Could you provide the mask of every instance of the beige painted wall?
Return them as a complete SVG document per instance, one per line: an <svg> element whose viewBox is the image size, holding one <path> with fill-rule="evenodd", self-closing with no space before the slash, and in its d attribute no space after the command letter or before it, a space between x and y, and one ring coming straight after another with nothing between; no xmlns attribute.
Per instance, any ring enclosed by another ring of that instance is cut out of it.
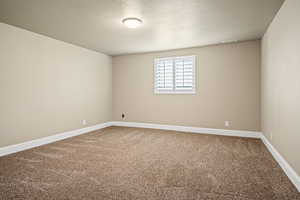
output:
<svg viewBox="0 0 300 200"><path fill-rule="evenodd" d="M0 147L23 142L30 140L84 127L81 123L83 119L87 120L87 126L93 125L111 120L112 101L111 86L111 57L66 43L1 23L0 24L0 116Z"/></svg>
<svg viewBox="0 0 300 200"><path fill-rule="evenodd" d="M270 141L275 147L296 171L300 176L300 153L299 149L300 139L300 36L300 0L286 0L285 2L264 36L262 42L262 129L264 133Z"/></svg>
<svg viewBox="0 0 300 200"><path fill-rule="evenodd" d="M113 57L113 120L121 120L121 114L125 113L125 121L154 123L202 127L225 129L224 121L230 121L230 126L228 129L260 131L260 40L253 41L196 48L192 48L180 50L161 52L129 55ZM178 95L170 94L154 94L153 81L153 66L154 58L172 56L181 56L184 55L197 55L196 95L192 95L182 94Z"/></svg>

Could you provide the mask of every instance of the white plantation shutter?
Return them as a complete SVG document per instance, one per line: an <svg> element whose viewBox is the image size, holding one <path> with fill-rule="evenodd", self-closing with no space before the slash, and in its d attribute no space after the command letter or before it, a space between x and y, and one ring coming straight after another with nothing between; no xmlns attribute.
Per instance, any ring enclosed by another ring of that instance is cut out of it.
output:
<svg viewBox="0 0 300 200"><path fill-rule="evenodd" d="M173 66L173 60L171 59L157 59L156 62L155 67L156 65L155 75L156 79L155 81L156 89L158 90L165 91L169 91L173 90L173 82L174 74L173 76L174 71Z"/></svg>
<svg viewBox="0 0 300 200"><path fill-rule="evenodd" d="M194 57L192 56L188 56L184 57L179 57L174 59L175 71L175 90L186 91L193 91L194 87Z"/></svg>
<svg viewBox="0 0 300 200"><path fill-rule="evenodd" d="M155 67L154 65L155 71L155 93L195 93L195 56L185 56L181 57L177 57L163 58L155 59Z"/></svg>

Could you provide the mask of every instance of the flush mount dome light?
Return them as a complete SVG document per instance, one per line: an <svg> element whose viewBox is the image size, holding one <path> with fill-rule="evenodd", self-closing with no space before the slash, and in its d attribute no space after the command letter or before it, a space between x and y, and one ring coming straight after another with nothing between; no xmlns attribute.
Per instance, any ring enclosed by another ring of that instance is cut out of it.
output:
<svg viewBox="0 0 300 200"><path fill-rule="evenodd" d="M142 23L142 20L137 18L126 18L122 20L122 23L129 28L135 28L139 27Z"/></svg>

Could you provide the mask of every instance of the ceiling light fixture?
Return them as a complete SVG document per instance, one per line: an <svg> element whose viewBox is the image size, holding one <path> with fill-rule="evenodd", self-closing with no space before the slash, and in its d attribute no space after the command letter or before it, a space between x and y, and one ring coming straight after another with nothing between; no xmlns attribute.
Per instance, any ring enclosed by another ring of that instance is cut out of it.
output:
<svg viewBox="0 0 300 200"><path fill-rule="evenodd" d="M129 28L135 28L139 27L142 23L142 20L137 18L135 18L129 17L131 18L126 18L122 20L122 23Z"/></svg>

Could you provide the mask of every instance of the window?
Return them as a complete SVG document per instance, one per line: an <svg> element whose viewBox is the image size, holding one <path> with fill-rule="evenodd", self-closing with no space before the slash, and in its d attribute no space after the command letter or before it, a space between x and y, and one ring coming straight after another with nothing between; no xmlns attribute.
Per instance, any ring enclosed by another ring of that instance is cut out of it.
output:
<svg viewBox="0 0 300 200"><path fill-rule="evenodd" d="M180 57L176 57L162 58L155 59L154 67L155 81L155 93L166 93L173 94L171 93L180 94L190 94L195 93L195 56L184 56Z"/></svg>

